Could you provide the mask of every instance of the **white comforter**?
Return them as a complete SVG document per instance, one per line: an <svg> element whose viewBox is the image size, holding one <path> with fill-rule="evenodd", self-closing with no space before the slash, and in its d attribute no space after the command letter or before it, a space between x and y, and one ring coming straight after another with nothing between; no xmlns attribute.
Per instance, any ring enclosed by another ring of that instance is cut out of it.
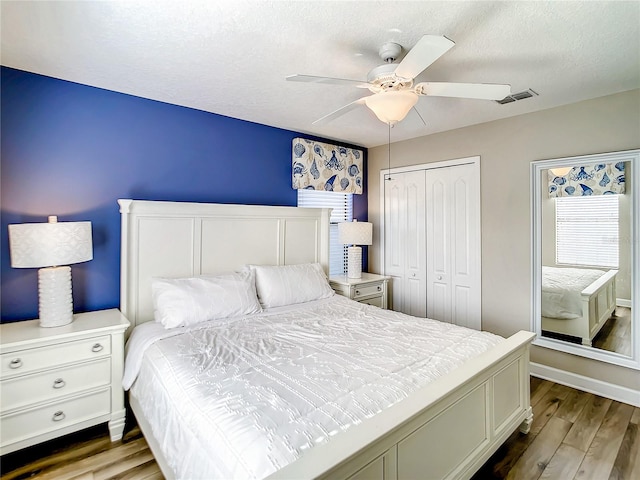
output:
<svg viewBox="0 0 640 480"><path fill-rule="evenodd" d="M331 437L407 397L413 392L503 340L498 336L428 319L420 319L354 302L343 297L334 297L261 314L222 321L210 322L186 329L166 330L152 322L136 328L127 346L125 386L138 401L177 478L262 478L300 457L309 448L330 441Z"/></svg>
<svg viewBox="0 0 640 480"><path fill-rule="evenodd" d="M582 317L582 291L606 272L599 270L572 268L561 268L542 266L542 289L541 304L542 316L559 319L572 319Z"/></svg>

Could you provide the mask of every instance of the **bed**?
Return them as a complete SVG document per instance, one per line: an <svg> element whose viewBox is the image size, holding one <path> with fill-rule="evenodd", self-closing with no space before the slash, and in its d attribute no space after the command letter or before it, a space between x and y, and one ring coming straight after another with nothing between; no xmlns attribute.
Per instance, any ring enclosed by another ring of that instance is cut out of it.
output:
<svg viewBox="0 0 640 480"><path fill-rule="evenodd" d="M413 478L469 478L517 428L527 434L533 417L529 397L529 347L534 334L521 331L506 339L485 335L488 344L480 345L481 332L383 310L335 295L290 305L267 305L264 311L221 320L214 325L195 324L166 330L153 321L152 278L189 278L247 271L244 266L251 265L259 293L268 268L293 268L318 264L326 273L329 251L329 209L228 205L120 200L122 222L121 309L135 328L127 345L126 382L130 383L129 404L166 478L204 477L219 468L218 474L244 478L249 470L264 471L268 479L301 478L390 479ZM291 419L294 400L286 400L288 394L309 403L309 398L284 386L284 393L264 396L265 391L273 393L290 372L292 357L312 380L314 388L292 377L309 396L319 396L318 378L345 379L345 401L328 400L316 409L324 421L305 423L307 430L297 428L275 435L271 423L277 415ZM395 327L401 332L410 324L424 330L452 329L466 341L470 351L479 348L470 362L448 343L422 362L448 365L446 374L438 374L439 367L423 370L414 354L434 348L426 337L405 332L395 337L390 334ZM234 367L224 363L219 371L208 368L237 350L245 353L250 343L253 351L267 351L267 357L255 357L259 365L279 363L284 368L257 383L246 381L238 390ZM206 386L176 399L163 396L172 382L181 380ZM358 360L349 350L333 352L333 362L317 355L329 353L346 337L351 337L366 355ZM403 366L388 367L384 349L409 356ZM233 455L234 450L240 462L254 462L248 467L217 465ZM287 348L298 353L299 346L289 342L297 335L306 337L303 354L285 354ZM201 418L196 410L220 409L227 415ZM217 401L226 396L231 402L202 404L197 397L214 397ZM234 434L219 433L228 422L240 427ZM371 377L388 379L384 387L361 380ZM234 405L243 407L247 414L234 416ZM184 470L184 465L203 465L204 470ZM366 413L357 419L346 405ZM189 380L189 361L199 374ZM224 390L220 385L235 380L233 390ZM262 458L267 464L264 470L252 466ZM285 324L294 330L283 334L277 325ZM202 352L213 348L216 355L203 357ZM414 343L396 345L396 337ZM327 341L327 327L337 335ZM382 368L390 368L391 373L375 375ZM321 360L308 365L303 363L310 358ZM251 431L244 422L251 421L256 427ZM154 403L158 411L148 409Z"/></svg>
<svg viewBox="0 0 640 480"><path fill-rule="evenodd" d="M542 284L541 301L542 331L555 333L579 338L583 345L592 346L593 340L609 318L616 307L616 280L617 270L606 271L594 269L542 266Z"/></svg>

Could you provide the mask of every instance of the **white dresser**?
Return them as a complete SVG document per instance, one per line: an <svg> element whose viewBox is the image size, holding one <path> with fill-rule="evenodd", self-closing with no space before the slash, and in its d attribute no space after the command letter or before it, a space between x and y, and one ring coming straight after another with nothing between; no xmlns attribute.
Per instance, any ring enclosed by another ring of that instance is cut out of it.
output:
<svg viewBox="0 0 640 480"><path fill-rule="evenodd" d="M346 275L338 276L331 276L329 280L332 288L339 294L359 302L377 306L384 309L388 309L387 295L389 277L370 273L363 272L361 278L357 279L348 278Z"/></svg>
<svg viewBox="0 0 640 480"><path fill-rule="evenodd" d="M122 386L124 355L124 332L130 324L117 308L74 315L73 323L61 327L41 328L37 319L0 325L0 454L4 454L103 422L108 422L111 441L122 438L125 421L124 394Z"/></svg>

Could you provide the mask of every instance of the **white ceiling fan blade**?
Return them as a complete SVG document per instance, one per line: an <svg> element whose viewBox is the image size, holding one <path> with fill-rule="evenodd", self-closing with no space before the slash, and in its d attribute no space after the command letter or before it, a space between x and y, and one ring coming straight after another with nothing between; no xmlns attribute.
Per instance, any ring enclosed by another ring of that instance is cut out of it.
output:
<svg viewBox="0 0 640 480"><path fill-rule="evenodd" d="M365 96L340 108L328 114L311 123L314 125L320 125L325 124L345 114L361 105L365 104Z"/></svg>
<svg viewBox="0 0 640 480"><path fill-rule="evenodd" d="M368 88L369 84L365 82L356 80L337 78L329 77L325 77L306 75L300 75L296 74L285 77L287 81L292 81L310 83L320 83L324 84L345 85L349 85L354 86L358 88Z"/></svg>
<svg viewBox="0 0 640 480"><path fill-rule="evenodd" d="M424 35L412 49L407 54L397 67L395 71L396 76L407 79L413 79L456 44L445 36Z"/></svg>
<svg viewBox="0 0 640 480"><path fill-rule="evenodd" d="M424 82L416 84L414 89L417 94L421 95L446 97L467 98L491 100L500 100L511 94L511 86L500 84L482 84L460 83L438 82Z"/></svg>

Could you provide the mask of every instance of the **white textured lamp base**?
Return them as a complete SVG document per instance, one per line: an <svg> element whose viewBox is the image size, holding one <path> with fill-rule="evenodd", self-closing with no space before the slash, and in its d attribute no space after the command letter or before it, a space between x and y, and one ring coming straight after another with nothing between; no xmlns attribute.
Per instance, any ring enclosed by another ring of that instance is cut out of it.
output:
<svg viewBox="0 0 640 480"><path fill-rule="evenodd" d="M348 278L352 278L357 279L362 277L362 248L358 246L353 246L348 248Z"/></svg>
<svg viewBox="0 0 640 480"><path fill-rule="evenodd" d="M66 325L73 321L73 312L71 274L71 268L68 266L54 267L43 268L38 271L39 289L39 314L41 327L56 327Z"/></svg>

